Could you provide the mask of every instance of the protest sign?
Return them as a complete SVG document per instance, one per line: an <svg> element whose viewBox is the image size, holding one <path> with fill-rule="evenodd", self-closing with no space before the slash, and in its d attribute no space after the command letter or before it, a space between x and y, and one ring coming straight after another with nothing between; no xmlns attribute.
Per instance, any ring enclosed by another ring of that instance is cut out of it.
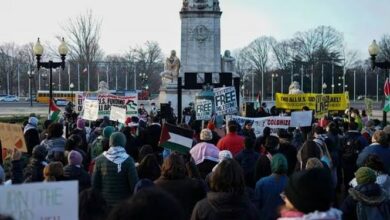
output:
<svg viewBox="0 0 390 220"><path fill-rule="evenodd" d="M291 113L291 122L290 127L302 127L311 126L312 124L312 111L296 111Z"/></svg>
<svg viewBox="0 0 390 220"><path fill-rule="evenodd" d="M114 106L126 109L126 116L129 117L138 115L138 110L137 106L138 100L138 96L136 92L129 92L124 96L120 96L109 94L91 94L94 99L98 100L99 105L98 106L98 118L102 118L105 116L109 117L110 115L111 106ZM83 104L84 100L90 96L89 94L77 93L76 96L76 108L75 106L76 111L81 112Z"/></svg>
<svg viewBox="0 0 390 220"><path fill-rule="evenodd" d="M316 97L320 95L315 93L295 94L289 94L275 93L275 104L276 108L286 109L293 110L301 110L305 106L312 110L316 110ZM328 111L343 111L349 107L349 97L347 91L346 93L328 94L322 95L328 97L329 102L328 107Z"/></svg>
<svg viewBox="0 0 390 220"><path fill-rule="evenodd" d="M3 149L13 149L15 148L22 152L27 152L27 149L24 137L23 131L21 125L17 124L0 123L0 138L2 145Z"/></svg>
<svg viewBox="0 0 390 220"><path fill-rule="evenodd" d="M98 100L93 100L85 99L83 105L83 119L89 120L93 121L98 119L98 111L99 105Z"/></svg>
<svg viewBox="0 0 390 220"><path fill-rule="evenodd" d="M214 88L214 89L215 111L217 115L221 115L232 114L236 113L238 111L237 106L236 92L234 87L223 87L221 88Z"/></svg>
<svg viewBox="0 0 390 220"><path fill-rule="evenodd" d="M114 106L111 106L110 115L110 120L115 121L117 121L124 124L126 120L127 116L126 114L126 110L127 109Z"/></svg>
<svg viewBox="0 0 390 220"><path fill-rule="evenodd" d="M315 108L316 115L315 113L316 118L321 118L325 116L328 112L329 106L329 96L325 95L317 95L316 98L316 110Z"/></svg>
<svg viewBox="0 0 390 220"><path fill-rule="evenodd" d="M291 121L291 117L283 116L267 117L257 118L253 118L243 117L232 115L228 115L227 117L227 121L233 120L236 121L242 128L244 125L245 121L249 120L253 122L252 127L256 136L257 137L258 137L263 134L263 131L265 127L269 127L273 133L277 133L277 129L287 129L290 127Z"/></svg>
<svg viewBox="0 0 390 220"><path fill-rule="evenodd" d="M61 219L74 220L78 219L78 181L65 181L63 182L55 182L33 183L4 186L0 186L0 214L12 216L14 219L23 220Z"/></svg>
<svg viewBox="0 0 390 220"><path fill-rule="evenodd" d="M196 111L196 120L210 120L212 115L212 101L207 99L196 99L195 107Z"/></svg>

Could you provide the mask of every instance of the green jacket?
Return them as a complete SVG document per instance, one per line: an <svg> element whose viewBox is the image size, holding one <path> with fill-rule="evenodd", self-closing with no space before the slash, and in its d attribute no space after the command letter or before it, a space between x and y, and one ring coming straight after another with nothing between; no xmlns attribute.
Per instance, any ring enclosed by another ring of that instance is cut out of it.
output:
<svg viewBox="0 0 390 220"><path fill-rule="evenodd" d="M134 187L138 180L138 177L134 162L134 161L130 155L121 165L121 170L118 174L118 165L114 163L107 159L104 155L99 155L96 159L94 170L92 177L92 187L97 190L101 192L108 205L111 207L119 202L128 198L132 195Z"/></svg>

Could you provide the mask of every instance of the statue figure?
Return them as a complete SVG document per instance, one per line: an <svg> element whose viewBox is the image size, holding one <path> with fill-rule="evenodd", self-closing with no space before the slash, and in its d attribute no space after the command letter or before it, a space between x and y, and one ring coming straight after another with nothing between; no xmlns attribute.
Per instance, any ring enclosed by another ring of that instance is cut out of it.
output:
<svg viewBox="0 0 390 220"><path fill-rule="evenodd" d="M235 71L234 62L235 64L235 58L231 56L231 52L229 50L225 50L224 54L221 61L222 69L221 67L222 72L230 72L234 73Z"/></svg>
<svg viewBox="0 0 390 220"><path fill-rule="evenodd" d="M96 92L100 93L107 94L109 93L108 84L104 81L100 81L98 85L98 91Z"/></svg>
<svg viewBox="0 0 390 220"><path fill-rule="evenodd" d="M182 11L187 11L189 7L189 1L187 0L183 0Z"/></svg>
<svg viewBox="0 0 390 220"><path fill-rule="evenodd" d="M216 11L220 11L219 0L214 0L213 5L213 10Z"/></svg>
<svg viewBox="0 0 390 220"><path fill-rule="evenodd" d="M303 94L303 91L300 90L300 84L296 81L294 81L290 84L289 89L289 94Z"/></svg>
<svg viewBox="0 0 390 220"><path fill-rule="evenodd" d="M167 58L165 64L165 70L159 75L161 75L163 84L177 82L177 80L179 73L180 65L180 61L178 57L176 57L176 51L172 49L170 57Z"/></svg>

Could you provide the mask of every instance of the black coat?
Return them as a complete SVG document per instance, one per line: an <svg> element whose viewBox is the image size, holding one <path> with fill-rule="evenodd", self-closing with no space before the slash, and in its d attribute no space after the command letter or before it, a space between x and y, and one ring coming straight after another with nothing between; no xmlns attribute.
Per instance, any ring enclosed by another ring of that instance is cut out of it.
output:
<svg viewBox="0 0 390 220"><path fill-rule="evenodd" d="M147 144L151 145L154 151L161 151L162 149L163 148L158 148L159 141L161 132L161 126L158 124L152 124L147 127L145 132L146 134L146 144Z"/></svg>
<svg viewBox="0 0 390 220"><path fill-rule="evenodd" d="M175 179L171 180L162 176L154 182L156 186L164 190L174 196L179 202L182 206L185 214L189 218L194 207L197 202L205 197L206 193L205 186L200 180L192 179L186 177L183 179Z"/></svg>
<svg viewBox="0 0 390 220"><path fill-rule="evenodd" d="M78 180L79 186L79 192L83 191L85 189L89 188L91 185L91 178L89 174L83 169L74 165L68 165L64 167L64 176L69 180Z"/></svg>
<svg viewBox="0 0 390 220"><path fill-rule="evenodd" d="M24 181L27 182L41 182L44 180L43 171L47 163L44 161L42 161L32 158L27 166L24 170Z"/></svg>
<svg viewBox="0 0 390 220"><path fill-rule="evenodd" d="M256 220L261 219L259 215L258 211L255 207L250 201L248 197L242 194L238 195L238 194L219 192L209 192L206 198L198 202L195 207L192 213L191 220Z"/></svg>
<svg viewBox="0 0 390 220"><path fill-rule="evenodd" d="M32 151L35 146L40 144L40 140L39 133L37 129L28 129L24 134L25 142L26 140L27 151L29 155L32 155Z"/></svg>
<svg viewBox="0 0 390 220"><path fill-rule="evenodd" d="M286 140L281 139L280 143L279 152L280 153L281 153L286 157L288 164L288 170L287 174L290 175L293 173L296 166L297 160L297 150L291 143Z"/></svg>

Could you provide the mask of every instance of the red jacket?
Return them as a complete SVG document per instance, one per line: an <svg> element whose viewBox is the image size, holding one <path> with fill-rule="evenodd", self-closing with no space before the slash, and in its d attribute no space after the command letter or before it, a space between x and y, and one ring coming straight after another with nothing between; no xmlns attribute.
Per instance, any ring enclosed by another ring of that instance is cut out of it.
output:
<svg viewBox="0 0 390 220"><path fill-rule="evenodd" d="M244 147L244 139L243 137L238 135L235 133L229 133L224 137L222 138L218 141L217 146L221 151L224 150L229 150L233 155L234 158Z"/></svg>

